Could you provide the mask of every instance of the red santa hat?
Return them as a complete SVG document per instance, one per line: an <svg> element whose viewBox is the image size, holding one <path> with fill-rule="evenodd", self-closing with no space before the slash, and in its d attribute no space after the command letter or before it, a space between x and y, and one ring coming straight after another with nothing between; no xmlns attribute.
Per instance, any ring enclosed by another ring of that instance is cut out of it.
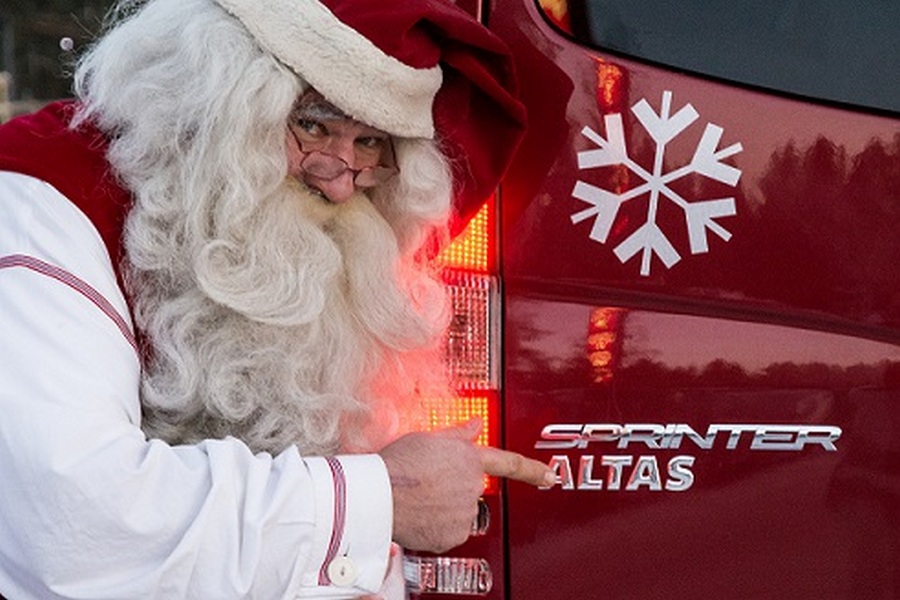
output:
<svg viewBox="0 0 900 600"><path fill-rule="evenodd" d="M437 138L454 168L457 213L465 220L494 189L508 165L525 129L525 107L520 103L512 59L504 43L465 12L446 0L216 0L224 9L239 19L264 50L270 52L349 116L399 137Z"/></svg>

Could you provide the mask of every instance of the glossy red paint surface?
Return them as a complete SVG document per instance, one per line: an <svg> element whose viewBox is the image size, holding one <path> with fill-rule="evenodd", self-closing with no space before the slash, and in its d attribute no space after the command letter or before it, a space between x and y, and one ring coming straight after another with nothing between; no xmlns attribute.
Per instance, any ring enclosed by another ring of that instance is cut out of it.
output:
<svg viewBox="0 0 900 600"><path fill-rule="evenodd" d="M543 460L566 455L576 472L581 456L595 456L593 477L605 483L602 490L534 490L512 482L505 492L507 562L503 594L516 600L559 598L894 598L900 595L900 187L900 119L825 105L680 73L586 48L552 29L530 0L495 0L488 11L490 26L509 43L518 59L531 130L501 190L501 265L503 292L503 405L505 446ZM660 200L655 223L666 235L680 259L668 268L654 255L644 276L640 253L622 263L614 252L646 219L650 196L623 205L603 244L589 237L594 218L572 219L590 206L572 195L577 181L622 194L644 182L621 166L578 169L577 153L597 147L581 133L584 125L607 137L604 115L622 113L624 139L634 160L652 172L656 146L630 108L644 99L657 114L670 92L672 115L690 103L698 119L666 145L665 172L690 163L708 122L722 128L717 150L740 144L743 149L722 162L742 172L735 186L695 174L671 184L688 201L734 198L735 213L714 219L725 235L707 231L708 252L693 254L683 209ZM544 427L551 424L686 424L701 433L711 424L774 424L835 426L843 430L833 453L813 444L799 451L752 450L748 433L730 450L721 438L708 450L685 441L677 450L601 441L571 451L534 449ZM677 456L693 456L693 483L685 491L609 489L602 457L631 457L623 472L622 489L639 461L658 465L665 486L668 461Z"/></svg>

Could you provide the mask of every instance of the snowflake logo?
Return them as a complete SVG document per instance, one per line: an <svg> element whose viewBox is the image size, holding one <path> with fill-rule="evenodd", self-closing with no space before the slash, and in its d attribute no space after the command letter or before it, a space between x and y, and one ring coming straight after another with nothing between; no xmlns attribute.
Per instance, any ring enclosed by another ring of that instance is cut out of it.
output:
<svg viewBox="0 0 900 600"><path fill-rule="evenodd" d="M664 91L659 115L644 98L630 108L656 144L653 172L649 172L628 156L621 113L605 115L604 121L607 138L603 137L587 125L580 133L597 146L577 153L579 170L621 165L642 179L644 183L621 194L578 180L571 195L591 206L570 216L573 225L594 217L590 238L605 244L623 204L650 192L646 222L633 232L613 250L623 264L641 252L641 276L649 276L652 256L656 255L666 267L670 268L681 260L681 256L657 223L657 210L663 197L684 211L691 253L695 255L709 252L707 232L712 232L727 243L732 234L715 220L737 214L734 197L689 201L671 189L670 184L677 179L696 173L734 187L741 176L741 170L721 161L742 151L740 142L717 151L724 129L708 122L689 164L664 173L665 146L700 117L690 103L671 115L672 91Z"/></svg>

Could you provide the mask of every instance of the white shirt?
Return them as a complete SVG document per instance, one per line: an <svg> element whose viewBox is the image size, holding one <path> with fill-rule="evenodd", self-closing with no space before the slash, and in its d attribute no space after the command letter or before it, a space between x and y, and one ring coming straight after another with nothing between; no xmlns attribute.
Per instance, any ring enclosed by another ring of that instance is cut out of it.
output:
<svg viewBox="0 0 900 600"><path fill-rule="evenodd" d="M12 599L117 599L186 598L190 599L352 597L379 589L387 569L392 523L392 498L386 470L378 455L303 458L293 447L276 456L254 454L238 439L208 440L192 446L171 446L158 440L148 441L140 428L139 365L129 312L102 239L85 215L48 183L23 175L0 171L0 490L0 594Z"/></svg>

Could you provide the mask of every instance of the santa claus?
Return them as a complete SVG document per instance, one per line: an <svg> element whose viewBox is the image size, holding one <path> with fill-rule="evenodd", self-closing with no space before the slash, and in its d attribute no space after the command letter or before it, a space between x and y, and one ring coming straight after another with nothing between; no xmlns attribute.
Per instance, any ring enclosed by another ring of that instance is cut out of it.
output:
<svg viewBox="0 0 900 600"><path fill-rule="evenodd" d="M545 466L510 453L473 446L477 424L438 434L404 433L418 397L444 393L439 344L447 319L443 286L430 270L428 256L447 236L448 218L463 220L498 181L521 134L524 117L505 47L475 21L443 0L150 0L144 3L124 2L114 11L109 29L79 62L75 75L77 101L61 102L0 127L0 476L5 485L0 514L0 592L10 598L215 598L350 597L382 589L392 540L406 547L439 551L466 539L485 471L540 484L549 475Z"/></svg>

